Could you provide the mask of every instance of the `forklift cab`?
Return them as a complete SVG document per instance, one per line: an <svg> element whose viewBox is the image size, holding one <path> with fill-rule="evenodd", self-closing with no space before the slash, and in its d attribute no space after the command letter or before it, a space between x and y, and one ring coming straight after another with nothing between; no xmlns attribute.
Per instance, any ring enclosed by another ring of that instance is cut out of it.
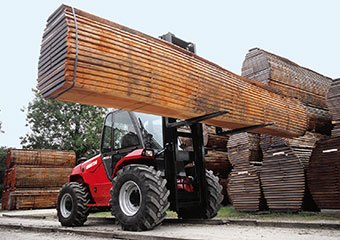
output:
<svg viewBox="0 0 340 240"><path fill-rule="evenodd" d="M101 153L106 173L110 180L111 180L114 168L118 161L120 160L128 154L137 149L151 149L156 152L162 148L162 117L140 113L136 113L120 110L109 112L105 119L102 135L101 146Z"/></svg>

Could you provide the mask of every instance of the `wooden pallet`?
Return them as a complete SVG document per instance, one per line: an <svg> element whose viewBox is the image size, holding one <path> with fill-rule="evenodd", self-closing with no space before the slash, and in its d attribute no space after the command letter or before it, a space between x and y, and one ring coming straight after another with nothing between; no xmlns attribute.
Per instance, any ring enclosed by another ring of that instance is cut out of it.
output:
<svg viewBox="0 0 340 240"><path fill-rule="evenodd" d="M258 86L246 79L230 72L188 51L160 39L154 38L139 32L68 6L62 5L48 18L42 41L38 69L38 90L45 98L55 98L63 101L72 102L131 110L183 119L221 110L229 110L227 115L205 121L213 125L230 128L242 127L267 122L276 122L273 126L255 130L259 132L287 136L296 136L303 135L307 127L307 113L300 102L273 93Z"/></svg>

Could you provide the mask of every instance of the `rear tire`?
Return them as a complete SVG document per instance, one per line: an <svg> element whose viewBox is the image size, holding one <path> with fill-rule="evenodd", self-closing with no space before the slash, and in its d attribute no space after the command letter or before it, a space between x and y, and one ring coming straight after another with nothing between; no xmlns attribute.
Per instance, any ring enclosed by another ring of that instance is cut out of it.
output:
<svg viewBox="0 0 340 240"><path fill-rule="evenodd" d="M62 226L82 226L86 222L89 211L89 207L87 207L88 202L90 201L88 192L85 186L77 182L71 182L63 185L59 192L58 196L57 205L57 213L58 219Z"/></svg>
<svg viewBox="0 0 340 240"><path fill-rule="evenodd" d="M179 209L178 213L178 217L184 219L210 219L216 216L218 212L221 207L221 203L223 199L222 190L222 186L219 184L218 177L215 176L212 171L210 171L206 170L207 190L207 195L208 193L207 200L207 208L205 209L189 208L185 208Z"/></svg>
<svg viewBox="0 0 340 240"><path fill-rule="evenodd" d="M157 171L153 168L145 165L134 164L132 165L128 165L119 170L116 176L113 180L113 186L111 190L111 199L112 213L120 224L123 230L132 231L140 231L149 230L160 224L164 220L169 204L168 200L169 192L166 188L166 180L161 177L161 172Z"/></svg>

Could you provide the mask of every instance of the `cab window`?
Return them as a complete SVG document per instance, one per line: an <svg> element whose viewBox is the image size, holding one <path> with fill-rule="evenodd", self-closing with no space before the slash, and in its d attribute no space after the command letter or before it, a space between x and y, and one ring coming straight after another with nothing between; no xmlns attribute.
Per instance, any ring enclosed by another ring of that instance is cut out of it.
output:
<svg viewBox="0 0 340 240"><path fill-rule="evenodd" d="M112 113L108 114L105 120L102 139L102 144L101 149L102 147L102 152L111 152L112 150L112 116L113 114Z"/></svg>
<svg viewBox="0 0 340 240"><path fill-rule="evenodd" d="M129 114L125 111L121 111L114 114L113 115L113 149L118 149L131 147L140 145L140 142L134 125L133 124Z"/></svg>

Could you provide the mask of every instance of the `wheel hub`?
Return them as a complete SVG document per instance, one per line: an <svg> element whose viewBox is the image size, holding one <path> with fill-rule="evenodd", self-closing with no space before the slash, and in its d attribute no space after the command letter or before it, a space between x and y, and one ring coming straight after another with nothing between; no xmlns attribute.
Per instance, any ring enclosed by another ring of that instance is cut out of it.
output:
<svg viewBox="0 0 340 240"><path fill-rule="evenodd" d="M140 208L142 200L141 192L139 186L133 181L126 181L122 186L119 193L119 203L120 207L124 214L128 216L132 216L136 214Z"/></svg>
<svg viewBox="0 0 340 240"><path fill-rule="evenodd" d="M61 215L65 218L67 218L71 215L73 207L73 200L70 194L69 193L65 193L62 197L60 205L60 209Z"/></svg>

